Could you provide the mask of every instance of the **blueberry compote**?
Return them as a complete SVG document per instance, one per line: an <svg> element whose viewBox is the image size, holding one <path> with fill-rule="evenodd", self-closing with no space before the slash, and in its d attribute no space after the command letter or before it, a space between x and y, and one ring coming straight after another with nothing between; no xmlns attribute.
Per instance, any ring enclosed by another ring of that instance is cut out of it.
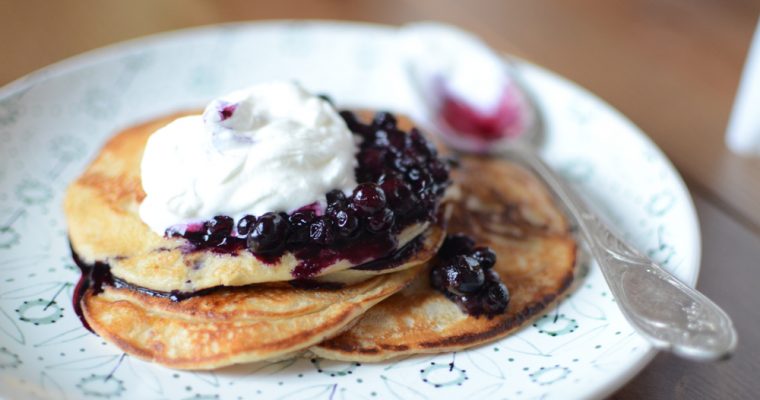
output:
<svg viewBox="0 0 760 400"><path fill-rule="evenodd" d="M475 247L475 242L470 237L460 234L448 235L438 253L438 260L430 272L430 281L432 286L458 305L465 312L474 316L484 315L489 318L505 312L509 301L509 293L506 286L502 283L497 273L492 269L496 261L496 257L493 251L486 247Z"/></svg>
<svg viewBox="0 0 760 400"><path fill-rule="evenodd" d="M84 327L92 332L93 331L87 322L84 316L81 305L81 301L86 291L91 290L96 294L103 292L103 285L113 285L113 277L107 264L99 262L92 264L87 264L83 262L76 252L72 250L72 255L76 265L80 268L81 276L74 289L72 298L74 311L80 320Z"/></svg>
<svg viewBox="0 0 760 400"><path fill-rule="evenodd" d="M355 172L358 185L349 195L337 189L326 194L326 205L324 209L315 204L306 206L290 214L270 212L259 216L245 216L235 223L229 216L218 216L211 220L178 228L171 228L166 231L167 237L183 237L191 243L191 251L202 250L233 254L246 249L264 262L275 263L285 251L291 252L300 260L293 273L294 279L305 279L315 276L323 269L341 259L345 259L355 264L386 257L398 248L397 234L405 228L419 222L435 221L440 200L450 182L448 164L439 158L435 147L414 127L407 133L399 129L396 118L388 112L378 112L370 123L361 122L350 110L339 113L353 134L360 139Z"/></svg>
<svg viewBox="0 0 760 400"><path fill-rule="evenodd" d="M246 290L254 285L228 287L224 286L216 286L196 291L186 292L175 290L168 292L154 290L132 284L112 275L110 265L104 262L97 262L93 264L85 263L71 247L73 260L79 268L81 273L79 280L75 287L72 299L74 310L85 328L92 331L83 314L81 302L88 289L95 295L103 292L104 285L132 290L151 296L168 299L174 302L178 302L195 297L213 293L217 291ZM400 248L380 258L355 266L354 269L361 270L380 270L399 266L402 262L410 257L423 246L424 237L420 236L412 240ZM319 281L311 279L294 279L288 282L293 287L303 289L326 290L338 290L344 287L342 282Z"/></svg>

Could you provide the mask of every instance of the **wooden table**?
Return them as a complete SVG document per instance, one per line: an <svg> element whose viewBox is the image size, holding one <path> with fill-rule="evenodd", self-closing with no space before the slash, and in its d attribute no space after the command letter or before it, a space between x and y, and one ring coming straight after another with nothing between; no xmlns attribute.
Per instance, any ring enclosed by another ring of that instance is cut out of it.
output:
<svg viewBox="0 0 760 400"><path fill-rule="evenodd" d="M737 356L720 364L692 364L662 353L639 376L613 396L620 399L721 398L756 398L760 393L760 264L760 158L741 158L730 153L723 144L724 132L743 62L760 10L760 1L755 0L525 1L388 0L375 2L336 0L267 2L244 0L212 1L78 1L0 0L0 54L4 55L0 69L0 85L50 63L102 45L157 32L205 24L243 20L306 18L353 20L400 24L426 18L452 23L479 34L495 48L519 55L553 70L590 89L622 111L654 139L684 175L695 198L702 228L704 248L699 288L731 313L741 336Z"/></svg>

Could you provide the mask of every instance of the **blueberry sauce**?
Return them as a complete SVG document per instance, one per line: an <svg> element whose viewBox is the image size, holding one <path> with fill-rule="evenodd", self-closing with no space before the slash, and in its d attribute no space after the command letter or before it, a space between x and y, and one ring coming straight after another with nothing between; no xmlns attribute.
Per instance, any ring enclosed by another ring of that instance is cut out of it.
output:
<svg viewBox="0 0 760 400"><path fill-rule="evenodd" d="M221 290L246 290L254 285L248 285L231 287L227 286L218 286L190 292L183 292L176 290L168 292L154 290L132 284L112 275L109 264L102 262L91 264L86 264L72 248L72 258L80 270L81 274L73 293L72 299L74 311L85 328L92 331L82 312L81 301L88 290L96 294L102 293L104 285L132 290L151 296L168 299L174 302L179 302L194 297L209 294ZM419 236L397 250L383 257L352 267L352 269L370 271L378 271L394 268L400 265L419 250L424 242L424 236ZM306 278L298 278L287 282L293 287L302 289L321 290L337 290L343 288L344 284L339 282L319 281ZM323 262L325 266L330 265L326 256Z"/></svg>
<svg viewBox="0 0 760 400"><path fill-rule="evenodd" d="M95 295L103 291L103 285L113 285L113 277L107 264L100 262L93 264L87 264L83 262L76 252L72 250L72 256L75 263L80 269L81 275L74 289L72 298L74 311L80 320L84 327L92 332L94 332L85 319L81 305L84 295L88 290L92 290Z"/></svg>
<svg viewBox="0 0 760 400"><path fill-rule="evenodd" d="M507 287L502 283L498 274L492 269L496 261L496 255L488 247L475 247L474 241L466 235L457 234L447 236L437 256L437 262L430 271L430 282L432 287L442 293L449 299L457 304L463 312L477 317L483 315L490 319L497 315L505 312L510 298Z"/></svg>
<svg viewBox="0 0 760 400"><path fill-rule="evenodd" d="M398 128L396 118L389 112L378 112L370 123L361 122L350 110L339 113L353 134L360 139L355 174L359 183L350 195L334 189L326 194L324 209L317 203L305 206L290 214L269 212L259 216L245 216L236 222L226 216L216 216L212 220L167 229L165 237L181 237L188 241L185 251L211 251L217 253L234 255L247 250L266 263L276 263L284 252L292 252L300 262L293 272L294 279L305 279L315 276L323 269L342 259L356 264L390 255L398 246L396 236L405 228L417 223L435 221L440 201L449 183L449 165L438 157L435 147L414 127L407 133Z"/></svg>
<svg viewBox="0 0 760 400"><path fill-rule="evenodd" d="M309 279L295 279L287 282L293 287L297 289L314 290L337 290L342 289L345 285L339 282L320 281Z"/></svg>
<svg viewBox="0 0 760 400"><path fill-rule="evenodd" d="M418 237L407 243L396 251L385 257L371 261L353 267L350 269L369 271L379 271L394 268L401 265L420 250L423 246L426 238L422 236L418 236Z"/></svg>
<svg viewBox="0 0 760 400"><path fill-rule="evenodd" d="M295 279L305 279L317 275L320 271L342 259L349 261L353 264L360 263L370 259L379 259L392 253L397 246L397 238L389 234L378 236L366 234L357 239L338 246L331 246L307 245L295 251L295 255L299 262L292 272Z"/></svg>
<svg viewBox="0 0 760 400"><path fill-rule="evenodd" d="M124 288L132 290L155 297L166 298L172 301L177 302L193 297L210 293L220 288L213 288L205 289L193 292L186 292L174 291L168 292L156 291L135 285L129 283L112 275L109 264L102 262L97 262L93 264L85 263L72 248L72 257L74 261L79 268L81 273L80 277L75 287L72 298L73 308L76 314L85 328L95 333L87 322L84 316L81 303L87 291L92 291L93 296L103 292L103 286L111 286L117 288Z"/></svg>

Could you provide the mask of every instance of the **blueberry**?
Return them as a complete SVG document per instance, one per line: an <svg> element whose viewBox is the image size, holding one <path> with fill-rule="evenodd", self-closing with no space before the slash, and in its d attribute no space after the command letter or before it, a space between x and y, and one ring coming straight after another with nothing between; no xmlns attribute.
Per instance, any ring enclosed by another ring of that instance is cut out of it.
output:
<svg viewBox="0 0 760 400"><path fill-rule="evenodd" d="M424 137L419 129L415 127L414 127L410 130L409 134L412 144L416 146L421 144L425 144L427 141Z"/></svg>
<svg viewBox="0 0 760 400"><path fill-rule="evenodd" d="M385 194L379 186L373 183L362 183L355 188L352 194L351 203L356 210L367 215L374 213L386 207L386 199Z"/></svg>
<svg viewBox="0 0 760 400"><path fill-rule="evenodd" d="M375 147L369 147L362 150L357 157L362 168L374 174L379 174L384 169L389 158L389 153L387 149Z"/></svg>
<svg viewBox="0 0 760 400"><path fill-rule="evenodd" d="M326 199L328 204L341 204L345 202L346 201L346 197L342 190L337 189L336 189L329 191L326 195Z"/></svg>
<svg viewBox="0 0 760 400"><path fill-rule="evenodd" d="M436 183L441 184L447 182L449 179L449 167L444 163L439 160L432 160L428 166L431 176Z"/></svg>
<svg viewBox="0 0 760 400"><path fill-rule="evenodd" d="M469 254L473 251L475 244L474 240L470 237L464 234L450 234L445 239L438 253L439 258L444 259L450 258L459 255L464 255Z"/></svg>
<svg viewBox="0 0 760 400"><path fill-rule="evenodd" d="M372 171L367 169L364 169L360 168L356 170L356 181L359 182L375 182L376 180L377 175L376 171Z"/></svg>
<svg viewBox="0 0 760 400"><path fill-rule="evenodd" d="M394 171L390 170L386 170L388 171L384 171L381 175L378 180L378 184L382 185L384 183L387 181L392 180L403 181L404 177L402 173L398 173ZM388 194L386 192L386 198Z"/></svg>
<svg viewBox="0 0 760 400"><path fill-rule="evenodd" d="M413 190L420 191L424 189L432 186L432 177L423 170L419 168L410 168L406 173L407 180L410 184Z"/></svg>
<svg viewBox="0 0 760 400"><path fill-rule="evenodd" d="M314 220L316 216L315 212L310 210L304 210L300 211L295 211L292 215L288 217L291 227L307 226Z"/></svg>
<svg viewBox="0 0 760 400"><path fill-rule="evenodd" d="M436 199L435 195L431 192L430 188L424 188L426 189L420 190L416 193L417 198L418 198L416 210L422 213L428 217L426 218L431 218L435 216L436 210L436 204L435 206Z"/></svg>
<svg viewBox="0 0 760 400"><path fill-rule="evenodd" d="M288 243L297 243L299 244L308 242L309 238L310 225L316 217L315 211L307 210L302 211L295 211L289 218L289 222Z"/></svg>
<svg viewBox="0 0 760 400"><path fill-rule="evenodd" d="M345 237L352 237L358 230L360 223L359 219L351 209L346 208L337 210L331 215L335 226L340 236Z"/></svg>
<svg viewBox="0 0 760 400"><path fill-rule="evenodd" d="M479 265L484 269L488 269L492 268L495 264L496 260L496 256L494 252L490 248L486 247L479 247L474 249L471 256L478 261Z"/></svg>
<svg viewBox="0 0 760 400"><path fill-rule="evenodd" d="M251 215L246 215L239 220L237 226L238 236L247 236L256 221L256 217Z"/></svg>
<svg viewBox="0 0 760 400"><path fill-rule="evenodd" d="M497 279L498 280L491 280L486 286L481 296L481 304L484 312L489 315L494 315L503 313L507 308L510 298L507 287Z"/></svg>
<svg viewBox="0 0 760 400"><path fill-rule="evenodd" d="M386 131L382 129L380 129L374 132L374 138L371 145L381 148L387 148L391 146L391 144Z"/></svg>
<svg viewBox="0 0 760 400"><path fill-rule="evenodd" d="M288 231L288 221L281 214L269 212L259 217L253 227L248 236L247 241L248 248L255 253L264 253L275 252L279 250L283 247Z"/></svg>
<svg viewBox="0 0 760 400"><path fill-rule="evenodd" d="M379 128L388 129L394 129L397 125L397 121L393 114L385 111L381 111L376 113L372 121L372 125Z"/></svg>
<svg viewBox="0 0 760 400"><path fill-rule="evenodd" d="M232 218L228 216L216 216L211 220L206 222L204 225L207 234L218 235L230 235L234 222Z"/></svg>
<svg viewBox="0 0 760 400"><path fill-rule="evenodd" d="M171 227L167 229L165 234L169 237L182 237L189 241L194 245L199 246L205 244L206 233L205 224L199 228L194 229L190 226L186 227Z"/></svg>
<svg viewBox="0 0 760 400"><path fill-rule="evenodd" d="M325 210L325 214L333 214L336 210L345 208L347 205L347 199L345 195L341 190L336 189L331 191L326 194L326 199L327 205Z"/></svg>
<svg viewBox="0 0 760 400"><path fill-rule="evenodd" d="M386 135L390 144L390 146L394 149L401 151L405 148L409 146L409 136L402 131L395 129L388 129Z"/></svg>
<svg viewBox="0 0 760 400"><path fill-rule="evenodd" d="M414 207L414 196L409 186L400 179L393 177L389 178L383 178L380 185L386 195L387 202L397 213L404 214Z"/></svg>
<svg viewBox="0 0 760 400"><path fill-rule="evenodd" d="M417 181L421 179L422 174L420 170L416 168L413 168L408 171L406 175L408 179L412 182L413 182Z"/></svg>
<svg viewBox="0 0 760 400"><path fill-rule="evenodd" d="M335 240L335 229L332 221L328 216L323 216L318 218L310 224L309 237L315 243L323 245L331 245Z"/></svg>
<svg viewBox="0 0 760 400"><path fill-rule="evenodd" d="M459 295L471 294L477 292L483 285L485 281L485 274L478 264L476 260L469 256L459 255L449 262L438 267L441 271L441 287L450 292Z"/></svg>
<svg viewBox="0 0 760 400"><path fill-rule="evenodd" d="M384 209L377 211L371 215L367 219L367 229L371 232L375 233L384 232L390 230L394 223L395 219L395 215L393 211L385 207Z"/></svg>
<svg viewBox="0 0 760 400"><path fill-rule="evenodd" d="M417 166L417 160L413 157L409 156L407 153L401 156L394 159L392 163L393 168L397 171L401 172L405 172L412 168Z"/></svg>
<svg viewBox="0 0 760 400"><path fill-rule="evenodd" d="M437 151L433 144L424 137L420 131L416 128L412 128L409 134L410 141L416 152L421 155L423 159L427 160L431 158L435 158L437 155Z"/></svg>
<svg viewBox="0 0 760 400"><path fill-rule="evenodd" d="M233 218L226 216L215 216L212 220L204 222L204 227L205 231L202 239L204 243L210 246L216 246L223 243L228 235L231 233L234 223Z"/></svg>
<svg viewBox="0 0 760 400"><path fill-rule="evenodd" d="M350 111L345 110L339 112L340 116L342 117L349 129L353 132L357 132L361 128L363 124L359 121L354 113Z"/></svg>
<svg viewBox="0 0 760 400"><path fill-rule="evenodd" d="M397 177L393 176L383 175L380 179L380 186L386 196L387 201L392 204L395 201L401 200L405 200L409 191L409 189L402 180Z"/></svg>

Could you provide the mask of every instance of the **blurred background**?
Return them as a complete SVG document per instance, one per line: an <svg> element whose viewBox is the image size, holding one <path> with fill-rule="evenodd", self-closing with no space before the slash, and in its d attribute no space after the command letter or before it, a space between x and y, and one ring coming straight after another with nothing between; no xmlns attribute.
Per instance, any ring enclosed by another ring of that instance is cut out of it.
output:
<svg viewBox="0 0 760 400"><path fill-rule="evenodd" d="M197 0L74 1L2 0L0 31L5 39L0 44L0 51L5 55L0 72L0 84L4 84L51 63L82 52L116 42L158 32L214 23L266 19L332 19L401 24L422 19L438 20L458 25L479 35L498 50L512 53L553 70L591 90L620 110L649 134L674 162L691 185L704 189L706 193L745 215L744 219L757 230L760 224L760 161L726 155L723 137L745 57L760 10L760 0L503 1L409 0L366 1L330 0L305 1Z"/></svg>
<svg viewBox="0 0 760 400"><path fill-rule="evenodd" d="M614 397L618 398L737 398L760 392L760 384L750 377L760 369L760 335L755 328L760 320L760 298L752 285L760 281L760 180L760 158L736 156L724 147L725 131L746 55L760 14L760 0L657 0L513 1L399 0L372 1L324 0L306 1L196 0L70 1L0 0L0 54L4 54L0 68L0 85L4 85L39 68L81 52L128 39L159 32L215 23L269 19L321 19L362 21L398 25L419 20L436 20L455 24L478 35L497 50L517 55L554 71L582 85L606 100L644 130L665 152L685 178L697 202L705 248L699 288L727 309L739 327L741 344L737 356L729 362L716 365L693 365L662 354L639 376Z"/></svg>

